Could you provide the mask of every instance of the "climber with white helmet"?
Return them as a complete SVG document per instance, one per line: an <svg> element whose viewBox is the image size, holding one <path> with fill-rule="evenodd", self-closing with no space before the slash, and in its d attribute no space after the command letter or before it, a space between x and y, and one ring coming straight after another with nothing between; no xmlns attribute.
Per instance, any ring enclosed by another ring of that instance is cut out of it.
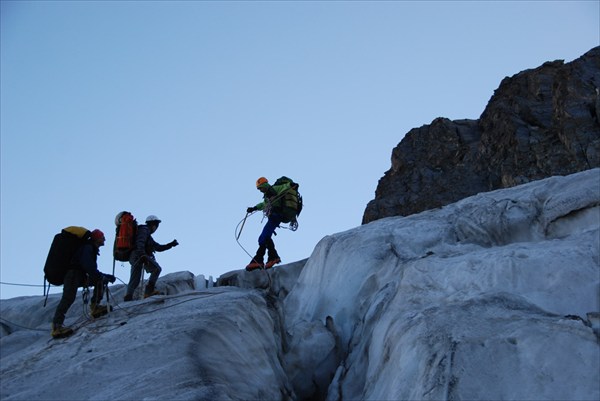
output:
<svg viewBox="0 0 600 401"><path fill-rule="evenodd" d="M159 244L152 238L152 234L157 230L161 221L156 215L151 215L146 218L145 225L138 225L135 241L135 246L131 253L129 261L131 265L131 274L124 301L132 301L134 292L140 283L143 268L150 276L144 292L144 298L151 296L161 294L154 288L157 281L162 269L154 257L154 252L161 252L173 248L179 244L176 239L167 244L163 245Z"/></svg>

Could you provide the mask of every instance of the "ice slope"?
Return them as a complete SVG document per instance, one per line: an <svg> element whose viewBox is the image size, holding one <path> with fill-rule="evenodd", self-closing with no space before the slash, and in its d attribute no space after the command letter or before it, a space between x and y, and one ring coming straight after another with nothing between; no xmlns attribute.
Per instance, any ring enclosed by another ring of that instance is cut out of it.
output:
<svg viewBox="0 0 600 401"><path fill-rule="evenodd" d="M319 391L331 400L356 399L388 400L501 399L600 399L600 359L598 339L589 325L587 314L600 311L599 229L600 225L600 170L596 169L567 177L556 177L519 187L480 194L443 208L403 218L389 218L324 238L316 247L293 290L284 301L287 333L304 338L287 357L309 353L307 348L314 347L310 325L323 343L336 343L339 348L322 359L322 365L337 365L334 378L327 390L313 386L305 392ZM327 383L333 372L305 369L297 382ZM324 325L330 328L329 339L322 333ZM309 366L318 370L319 362Z"/></svg>
<svg viewBox="0 0 600 401"><path fill-rule="evenodd" d="M53 309L43 318L44 322L36 327L42 331L19 330L1 338L1 386L0 399L5 400L202 400L277 399L292 391L278 358L279 342L274 335L274 327L263 294L256 290L243 290L233 287L223 287L199 290L191 289L194 282L192 273L180 273L164 277L161 287L168 283L172 294L119 305L108 317L93 321L71 318L69 322L79 328L74 336L63 340L51 340L48 329ZM19 300L13 308L22 311L41 307L39 296ZM12 314L2 305L2 316L10 316L11 321L18 320L18 316ZM124 288L113 290L116 297L122 299Z"/></svg>
<svg viewBox="0 0 600 401"><path fill-rule="evenodd" d="M510 189L481 194L443 208L407 217L389 218L321 239L308 260L275 268L268 272L233 271L219 278L219 287L205 288L204 278L185 271L160 278L158 285L167 295L117 305L111 315L94 321L86 319L80 297L70 311L67 322L78 328L76 335L64 340L51 340L48 327L59 297L51 296L45 309L41 297L26 297L0 301L0 399L5 400L294 400L317 399L342 400L458 400L463 399L600 400L600 352L596 314L600 309L600 168L566 177L556 177ZM123 285L110 287L115 300L123 299Z"/></svg>

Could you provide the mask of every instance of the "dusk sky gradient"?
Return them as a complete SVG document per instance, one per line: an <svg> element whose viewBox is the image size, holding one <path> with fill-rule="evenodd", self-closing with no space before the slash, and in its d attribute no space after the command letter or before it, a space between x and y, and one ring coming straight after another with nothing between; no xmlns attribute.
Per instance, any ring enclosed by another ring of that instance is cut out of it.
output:
<svg viewBox="0 0 600 401"><path fill-rule="evenodd" d="M391 151L409 130L430 123L434 118L478 119L503 78L560 58L569 63L600 43L600 1L338 1L334 2L216 1L1 1L0 111L1 163L0 256L2 282L42 286L44 262L54 234L71 224L103 230L108 240L98 260L101 272L111 273L115 214L128 209L142 222L151 213L164 221L153 237L162 244L177 238L181 246L156 255L164 274L185 270L214 277L245 266L251 259L235 241L235 229L248 208L262 200L254 182L262 175L273 181L283 174L299 182L305 204L296 233L281 229L274 239L284 263L307 258L321 238L360 225L366 204L374 197L377 182L390 167ZM263 223L258 212L246 223L239 242L253 255ZM42 294L42 288L0 285L0 298ZM116 276L127 283L130 265L116 263Z"/></svg>

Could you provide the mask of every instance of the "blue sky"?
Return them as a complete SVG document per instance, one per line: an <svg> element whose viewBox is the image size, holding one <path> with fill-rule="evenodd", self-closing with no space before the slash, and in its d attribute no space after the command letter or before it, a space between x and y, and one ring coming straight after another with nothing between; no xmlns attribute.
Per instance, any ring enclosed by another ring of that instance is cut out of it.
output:
<svg viewBox="0 0 600 401"><path fill-rule="evenodd" d="M391 151L409 130L429 123L437 117L477 119L503 78L556 59L571 61L600 43L599 1L397 2L199 2L1 1L0 120L1 149L0 272L1 282L42 285L42 268L53 236L65 226L77 225L104 230L108 240L99 257L100 271L111 272L115 214L128 209L142 222L148 214L158 215L164 222L153 237L162 244L176 238L182 245L156 256L165 274L183 270L214 277L245 266L250 259L235 241L235 229L247 209L261 200L254 181L262 175L273 181L283 174L298 180L305 202L298 232L280 231L274 239L284 263L308 257L321 237L358 226L367 203L373 198L378 181L390 167ZM262 225L260 215L255 213L246 224L239 242L252 254ZM41 288L0 285L0 298L42 293ZM116 275L127 283L130 266L117 263Z"/></svg>

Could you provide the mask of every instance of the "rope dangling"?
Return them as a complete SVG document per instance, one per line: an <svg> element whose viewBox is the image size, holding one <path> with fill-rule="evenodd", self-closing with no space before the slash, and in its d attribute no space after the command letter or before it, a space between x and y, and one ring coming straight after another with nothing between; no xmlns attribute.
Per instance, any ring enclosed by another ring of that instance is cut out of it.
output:
<svg viewBox="0 0 600 401"><path fill-rule="evenodd" d="M246 213L246 215L237 225L235 231L235 235L236 241L242 250L251 258L253 258L253 257L242 245L239 240L244 225L247 218L256 212L252 212L250 213ZM241 226L241 227L238 233L238 228Z"/></svg>

